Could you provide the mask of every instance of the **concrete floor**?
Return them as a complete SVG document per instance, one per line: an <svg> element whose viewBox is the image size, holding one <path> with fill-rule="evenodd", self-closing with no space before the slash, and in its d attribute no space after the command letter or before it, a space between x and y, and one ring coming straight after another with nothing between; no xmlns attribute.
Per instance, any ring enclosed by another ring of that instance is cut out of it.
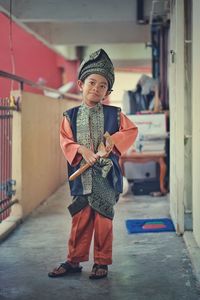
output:
<svg viewBox="0 0 200 300"><path fill-rule="evenodd" d="M193 300L200 299L200 292L199 285L193 273L191 262L183 239L172 232L162 233L128 234L125 227L125 219L140 218L169 217L168 201L166 197L156 198L144 196L136 197L130 193L121 199L117 205L114 223L114 231L113 264L109 269L109 277L98 281L92 281L87 278L92 265L92 254L89 262L83 264L83 274L75 274L71 276L62 278L48 278L47 273L61 262L65 261L66 253L66 244L70 227L71 219L67 210L68 194L66 186L62 187L21 224L0 246L0 300L6 300L10 299L29 300L35 299L42 300L55 300L59 299L80 300L92 299L99 300L119 300Z"/></svg>

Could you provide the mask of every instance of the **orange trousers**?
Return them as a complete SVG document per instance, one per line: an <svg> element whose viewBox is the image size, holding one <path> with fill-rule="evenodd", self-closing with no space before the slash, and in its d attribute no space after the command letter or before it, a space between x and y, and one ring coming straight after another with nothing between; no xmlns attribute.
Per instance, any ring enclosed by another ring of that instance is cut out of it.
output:
<svg viewBox="0 0 200 300"><path fill-rule="evenodd" d="M81 262L89 260L89 255L90 247L93 235L94 233L94 263L107 265L112 264L112 249L113 233L112 220L105 217L94 211L89 205L83 209L72 217L72 224L70 237L68 243L68 255L67 260L73 262Z"/></svg>

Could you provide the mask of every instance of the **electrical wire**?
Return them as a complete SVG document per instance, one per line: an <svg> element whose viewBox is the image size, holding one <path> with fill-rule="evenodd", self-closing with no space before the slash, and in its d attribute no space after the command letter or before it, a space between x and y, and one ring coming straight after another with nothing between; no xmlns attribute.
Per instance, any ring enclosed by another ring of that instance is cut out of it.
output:
<svg viewBox="0 0 200 300"><path fill-rule="evenodd" d="M10 0L10 5L9 12L10 16L9 31L9 45L10 49L11 65L11 70L12 74L16 75L16 68L14 52L13 43L13 29L12 12L12 0ZM14 81L12 79L11 84L11 90L13 90Z"/></svg>

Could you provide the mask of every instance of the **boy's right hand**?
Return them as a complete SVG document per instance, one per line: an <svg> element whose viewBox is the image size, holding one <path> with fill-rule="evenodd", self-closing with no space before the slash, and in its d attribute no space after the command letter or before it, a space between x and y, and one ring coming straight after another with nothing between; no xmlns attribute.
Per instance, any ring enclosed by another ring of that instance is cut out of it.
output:
<svg viewBox="0 0 200 300"><path fill-rule="evenodd" d="M94 164L99 157L99 155L94 153L91 149L89 149L86 147L81 145L78 149L78 153L81 154L85 161L91 166Z"/></svg>

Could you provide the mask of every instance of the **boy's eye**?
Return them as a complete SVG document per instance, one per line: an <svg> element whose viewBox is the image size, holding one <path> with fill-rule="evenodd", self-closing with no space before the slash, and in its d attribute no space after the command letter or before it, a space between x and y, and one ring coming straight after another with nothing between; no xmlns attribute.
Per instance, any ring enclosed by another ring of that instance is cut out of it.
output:
<svg viewBox="0 0 200 300"><path fill-rule="evenodd" d="M104 89L108 88L107 87L106 84L101 84L100 83L99 88ZM96 82L94 81L88 81L88 84L92 86L95 86L96 84Z"/></svg>

